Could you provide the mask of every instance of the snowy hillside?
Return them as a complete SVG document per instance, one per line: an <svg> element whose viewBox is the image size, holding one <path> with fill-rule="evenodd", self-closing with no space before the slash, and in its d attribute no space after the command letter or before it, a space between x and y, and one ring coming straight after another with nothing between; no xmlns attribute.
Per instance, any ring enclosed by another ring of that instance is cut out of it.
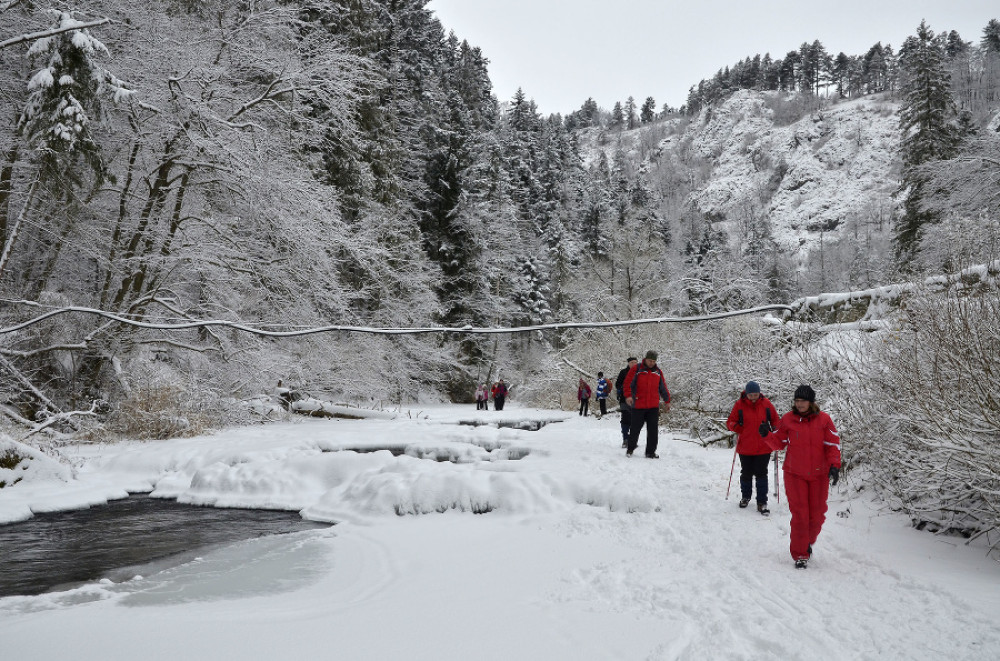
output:
<svg viewBox="0 0 1000 661"><path fill-rule="evenodd" d="M719 107L702 113L688 130L698 151L714 163L711 180L691 198L701 212L732 216L751 194L765 196L774 188L766 209L776 241L790 252L799 247L814 248L821 232L835 232L850 215L863 215L873 206L885 201L899 184L891 175L898 160L899 130L894 105L867 97L818 110L789 126L777 126L765 100L780 93L763 94L745 91L733 95Z"/></svg>
<svg viewBox="0 0 1000 661"><path fill-rule="evenodd" d="M725 221L731 235L738 233L740 220L752 216L767 218L772 236L782 252L795 256L801 265L822 241L838 241L848 220L885 225L898 202L891 197L899 185L899 129L896 103L873 96L832 104L826 99L820 109L809 109L799 95L741 90L716 106L705 108L684 128L679 118L621 133L620 142L630 157L645 160L639 167L649 172L651 178L669 179L656 171L667 168L688 171L681 179L699 180L684 201L705 216ZM593 163L602 149L610 160L617 143L584 147L585 162ZM666 134L651 151L643 148L659 134Z"/></svg>

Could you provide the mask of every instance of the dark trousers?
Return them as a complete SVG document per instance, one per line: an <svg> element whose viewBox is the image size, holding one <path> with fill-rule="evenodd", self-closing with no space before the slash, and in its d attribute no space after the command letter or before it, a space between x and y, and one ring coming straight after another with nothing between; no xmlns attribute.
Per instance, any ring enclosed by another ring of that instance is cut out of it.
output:
<svg viewBox="0 0 1000 661"><path fill-rule="evenodd" d="M631 421L627 449L629 453L633 452L637 446L638 438L643 427L647 426L647 431L645 451L646 457L655 454L658 443L658 430L659 408L638 409L633 408L631 412Z"/></svg>
<svg viewBox="0 0 1000 661"><path fill-rule="evenodd" d="M601 416L607 415L606 402L606 398L598 398L597 402L598 401L600 409Z"/></svg>
<svg viewBox="0 0 1000 661"><path fill-rule="evenodd" d="M494 397L495 410L499 411L503 410L505 398L505 396L498 395Z"/></svg>
<svg viewBox="0 0 1000 661"><path fill-rule="evenodd" d="M622 439L626 444L629 437L631 422L631 415L632 409L628 406L623 397L621 397L620 400L621 422Z"/></svg>
<svg viewBox="0 0 1000 661"><path fill-rule="evenodd" d="M579 415L587 416L589 411L589 398L582 398L580 401L580 408Z"/></svg>
<svg viewBox="0 0 1000 661"><path fill-rule="evenodd" d="M488 400L477 400L477 410L488 410Z"/></svg>
<svg viewBox="0 0 1000 661"><path fill-rule="evenodd" d="M747 455L739 454L741 467L740 482L743 500L750 500L752 491L752 484L756 477L757 502L763 504L768 503L768 470L771 454L755 455Z"/></svg>

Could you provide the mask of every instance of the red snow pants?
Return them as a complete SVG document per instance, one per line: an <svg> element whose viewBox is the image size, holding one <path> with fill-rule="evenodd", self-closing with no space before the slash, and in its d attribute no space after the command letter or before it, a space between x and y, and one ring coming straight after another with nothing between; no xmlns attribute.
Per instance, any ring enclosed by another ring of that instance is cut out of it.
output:
<svg viewBox="0 0 1000 661"><path fill-rule="evenodd" d="M786 497L791 515L790 552L793 559L809 558L808 546L815 543L825 520L829 487L828 475L824 475L809 479L783 471L784 473Z"/></svg>

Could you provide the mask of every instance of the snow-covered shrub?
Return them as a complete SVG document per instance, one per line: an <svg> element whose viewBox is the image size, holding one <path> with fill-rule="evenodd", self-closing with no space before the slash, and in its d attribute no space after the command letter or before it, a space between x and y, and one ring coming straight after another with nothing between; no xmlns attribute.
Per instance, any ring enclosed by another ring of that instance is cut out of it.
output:
<svg viewBox="0 0 1000 661"><path fill-rule="evenodd" d="M995 546L999 541L992 538L1000 528L1000 325L1000 295L990 291L974 298L916 297L907 302L905 326L897 332L884 334L880 360L869 363L859 383L861 390L851 413L859 417L857 441L871 466L876 485L884 492L890 503L909 514L917 526L967 535L985 535Z"/></svg>
<svg viewBox="0 0 1000 661"><path fill-rule="evenodd" d="M163 439L180 436L188 436L200 434L219 419L217 409L212 403L194 393L190 393L175 385L151 385L133 389L131 395L120 403L108 421L107 431L122 437L134 439Z"/></svg>

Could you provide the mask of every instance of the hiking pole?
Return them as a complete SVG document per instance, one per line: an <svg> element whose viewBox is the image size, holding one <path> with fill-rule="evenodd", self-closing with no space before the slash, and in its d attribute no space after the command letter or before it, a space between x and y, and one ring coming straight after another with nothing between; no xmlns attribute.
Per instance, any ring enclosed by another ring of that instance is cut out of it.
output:
<svg viewBox="0 0 1000 661"><path fill-rule="evenodd" d="M774 454L775 474L775 490L774 495L776 499L776 503L780 503L779 488L779 475L778 466L779 458L779 454L776 450Z"/></svg>
<svg viewBox="0 0 1000 661"><path fill-rule="evenodd" d="M731 488L731 483L734 470L736 456L737 452L735 447L734 449L734 453L732 462L731 471L727 488L726 500L728 500Z"/></svg>

